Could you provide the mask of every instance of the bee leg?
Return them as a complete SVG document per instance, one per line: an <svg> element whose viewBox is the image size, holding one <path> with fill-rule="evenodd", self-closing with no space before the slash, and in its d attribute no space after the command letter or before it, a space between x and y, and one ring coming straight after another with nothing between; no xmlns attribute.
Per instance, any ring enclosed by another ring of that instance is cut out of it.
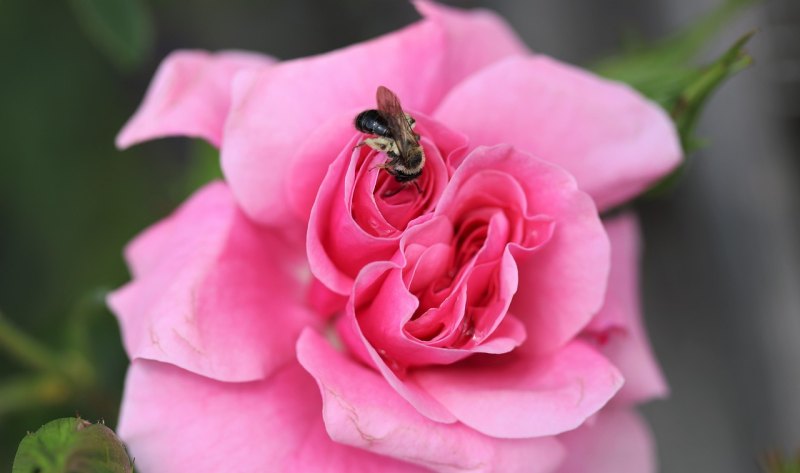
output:
<svg viewBox="0 0 800 473"><path fill-rule="evenodd" d="M395 175L394 170L393 172L395 162L399 156L397 155L393 155L390 150L387 154L390 158L388 160L382 163L377 164L372 167L371 170L385 170L391 175Z"/></svg>
<svg viewBox="0 0 800 473"><path fill-rule="evenodd" d="M407 187L405 183L403 184L398 186L393 189L382 194L380 195L385 198L391 197L397 194L403 190Z"/></svg>
<svg viewBox="0 0 800 473"><path fill-rule="evenodd" d="M359 143L356 147L366 145L373 149L377 151L384 152L388 152L389 150L396 149L396 145L393 140L388 138L382 137L377 137L375 138L369 138Z"/></svg>
<svg viewBox="0 0 800 473"><path fill-rule="evenodd" d="M416 121L411 115L407 114L405 114L405 117L408 124L412 129L415 127Z"/></svg>
<svg viewBox="0 0 800 473"><path fill-rule="evenodd" d="M422 194L422 190L417 180L412 181L412 182L417 190L418 192L418 193Z"/></svg>
<svg viewBox="0 0 800 473"><path fill-rule="evenodd" d="M373 166L370 170L371 171L373 170L390 169L390 166L388 162L384 162L386 163L380 163Z"/></svg>

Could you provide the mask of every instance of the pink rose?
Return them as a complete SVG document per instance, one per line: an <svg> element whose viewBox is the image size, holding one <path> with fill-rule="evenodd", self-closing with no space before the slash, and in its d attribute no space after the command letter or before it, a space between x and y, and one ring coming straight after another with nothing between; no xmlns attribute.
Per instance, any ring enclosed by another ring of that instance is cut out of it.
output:
<svg viewBox="0 0 800 473"><path fill-rule="evenodd" d="M628 88L528 51L502 21L486 11L464 12L418 1L423 20L390 35L324 55L277 63L260 56L232 53L178 52L164 60L142 105L117 138L120 146L173 134L202 137L220 147L226 182L203 187L171 216L136 238L125 251L134 280L111 295L108 302L119 318L125 347L131 359L119 429L141 472L383 471L617 473L655 471L653 450L647 429L633 409L634 404L666 394L667 389L641 324L637 298L638 230L630 213L603 222L598 213L632 198L679 163L680 147L668 116ZM427 161L416 186L402 186L376 167L386 156L358 144L365 136L353 128L353 118L362 109L373 108L378 84L392 89L415 120Z"/></svg>

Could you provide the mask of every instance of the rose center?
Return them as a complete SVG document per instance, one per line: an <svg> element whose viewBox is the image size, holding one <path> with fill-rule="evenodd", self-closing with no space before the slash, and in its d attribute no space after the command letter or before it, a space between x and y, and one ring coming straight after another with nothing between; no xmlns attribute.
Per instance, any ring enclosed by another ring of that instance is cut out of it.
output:
<svg viewBox="0 0 800 473"><path fill-rule="evenodd" d="M432 210L436 199L436 193L443 185L438 181L446 180L446 173L441 162L441 158L433 145L427 140L423 140L423 146L428 157L420 176L412 182L400 182L384 168L389 159L385 153L373 150L365 146L358 148L355 166L355 179L352 196L351 215L364 231L373 236L382 238L398 236L407 227L410 221ZM439 176L443 171L445 176Z"/></svg>

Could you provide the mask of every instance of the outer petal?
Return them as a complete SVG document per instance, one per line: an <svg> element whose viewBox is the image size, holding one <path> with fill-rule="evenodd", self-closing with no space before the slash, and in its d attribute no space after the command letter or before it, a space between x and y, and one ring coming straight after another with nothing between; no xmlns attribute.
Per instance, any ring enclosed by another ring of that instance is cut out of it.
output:
<svg viewBox="0 0 800 473"><path fill-rule="evenodd" d="M603 307L587 327L586 333L599 343L602 351L621 371L626 381L624 387L615 398L615 402L639 402L654 398L666 397L669 391L666 381L650 346L641 315L639 296L638 269L640 250L638 225L634 214L629 213L604 222L611 243L612 255L612 262L606 299Z"/></svg>
<svg viewBox="0 0 800 473"><path fill-rule="evenodd" d="M303 146L311 132L332 118L348 112L353 118L362 108L375 108L375 92L378 85L384 85L396 92L406 109L425 113L433 109L449 88L479 68L508 56L525 52L524 47L500 20L486 12L465 13L427 3L419 3L421 11L431 17L392 34L323 55L284 62L265 70L241 75L235 82L231 117L227 122L222 157L223 170L243 208L252 218L265 223L279 223L291 217L291 208L286 206L290 169L298 149ZM327 161L305 157L314 162L330 163L345 143L341 142L338 147L331 145L333 151ZM453 65L469 57L457 67Z"/></svg>
<svg viewBox="0 0 800 473"><path fill-rule="evenodd" d="M444 73L443 78L449 88L479 70L505 57L512 55L526 55L530 53L527 47L504 20L489 10L473 10L467 11L445 6L426 0L418 0L413 3L419 12L426 18L441 25L447 33L447 47L453 50L445 56Z"/></svg>
<svg viewBox="0 0 800 473"><path fill-rule="evenodd" d="M654 445L648 427L637 413L631 409L617 407L604 409L594 419L578 429L559 436L568 449L567 459L557 473L653 473L657 470Z"/></svg>
<svg viewBox="0 0 800 473"><path fill-rule="evenodd" d="M307 330L298 341L298 355L301 363L317 380L323 399L323 415L328 432L334 440L424 466L439 472L474 472L531 473L552 471L561 459L561 448L553 438L510 440L487 437L461 424L441 424L422 416L392 390L381 376L349 360L342 354L335 351L318 335Z"/></svg>
<svg viewBox="0 0 800 473"><path fill-rule="evenodd" d="M433 116L447 125L466 134L474 145L508 143L565 168L575 176L581 189L589 193L601 209L611 207L633 197L671 170L680 162L681 152L676 131L665 112L625 85L602 79L587 72L543 56L530 58L510 58L487 68L474 75L450 92Z"/></svg>
<svg viewBox="0 0 800 473"><path fill-rule="evenodd" d="M120 319L124 344L131 359L144 358L172 363L190 371L224 381L246 381L262 378L294 357L294 342L301 329L313 320L301 303L304 292L301 272L305 270L301 244L290 245L271 231L257 227L241 213L224 183L214 183L201 190L171 216L143 233L130 244L126 251L134 280L109 296L109 304Z"/></svg>
<svg viewBox="0 0 800 473"><path fill-rule="evenodd" d="M422 387L451 412L458 420L480 432L499 438L524 438L558 434L575 428L605 405L622 385L623 379L615 367L588 345L576 340L551 355L533 358L515 352L505 355L495 355L469 359L459 364L442 368L432 368L416 371L413 375Z"/></svg>
<svg viewBox="0 0 800 473"><path fill-rule="evenodd" d="M143 473L213 473L226 472L249 473L278 472L296 473L387 472L421 472L419 468L361 450L332 442L325 432L320 411L319 394L311 378L296 362L284 367L268 380L245 383L226 383L210 380L169 365L137 359L129 370L118 432L127 445L138 470Z"/></svg>
<svg viewBox="0 0 800 473"><path fill-rule="evenodd" d="M121 149L150 139L180 135L203 138L217 146L221 143L223 126L229 110L232 79L240 70L264 68L274 61L269 57L251 53L237 52L226 52L214 54L203 51L176 51L169 55L161 64L149 88L142 104L117 137L116 144Z"/></svg>

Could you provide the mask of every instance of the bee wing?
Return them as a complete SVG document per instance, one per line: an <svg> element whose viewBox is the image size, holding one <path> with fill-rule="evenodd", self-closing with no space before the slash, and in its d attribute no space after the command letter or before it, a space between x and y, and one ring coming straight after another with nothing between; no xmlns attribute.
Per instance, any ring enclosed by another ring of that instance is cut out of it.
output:
<svg viewBox="0 0 800 473"><path fill-rule="evenodd" d="M406 156L409 148L414 145L418 144L413 131L408 121L397 97L392 91L383 86L379 86L376 93L376 98L378 109L387 121L388 126L397 145L401 156Z"/></svg>

